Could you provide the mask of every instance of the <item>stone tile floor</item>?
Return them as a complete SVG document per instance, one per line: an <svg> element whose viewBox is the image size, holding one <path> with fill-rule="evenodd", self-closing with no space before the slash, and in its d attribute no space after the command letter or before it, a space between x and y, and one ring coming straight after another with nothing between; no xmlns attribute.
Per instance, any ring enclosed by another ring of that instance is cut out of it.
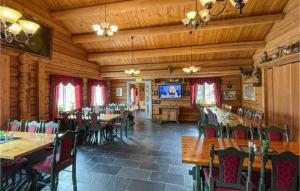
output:
<svg viewBox="0 0 300 191"><path fill-rule="evenodd" d="M139 116L135 120L134 130L128 133L129 139L124 138L124 142L118 141L109 144L97 145L83 145L78 148L77 159L77 185L79 191L183 191L192 190L192 177L187 173L193 165L181 164L181 135L187 135L198 136L198 131L195 124L179 124L173 123L161 124L155 123L150 120L145 120ZM67 191L72 189L72 177L70 172L65 171L60 173L58 190ZM41 190L50 190L46 187Z"/></svg>

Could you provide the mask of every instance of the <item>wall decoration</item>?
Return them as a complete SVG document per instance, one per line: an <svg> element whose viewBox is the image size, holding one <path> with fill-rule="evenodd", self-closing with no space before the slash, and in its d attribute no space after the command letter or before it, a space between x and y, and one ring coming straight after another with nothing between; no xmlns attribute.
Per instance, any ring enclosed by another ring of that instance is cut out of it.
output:
<svg viewBox="0 0 300 191"><path fill-rule="evenodd" d="M254 84L243 84L243 99L246 100L252 101L256 101L256 97L255 88L253 85Z"/></svg>
<svg viewBox="0 0 300 191"><path fill-rule="evenodd" d="M157 99L156 104L160 104L161 102L162 101L158 100Z"/></svg>
<svg viewBox="0 0 300 191"><path fill-rule="evenodd" d="M190 96L190 92L191 91L187 90L184 92L184 96Z"/></svg>
<svg viewBox="0 0 300 191"><path fill-rule="evenodd" d="M154 95L157 96L158 95L158 91L154 91Z"/></svg>
<svg viewBox="0 0 300 191"><path fill-rule="evenodd" d="M226 90L228 91L224 91L224 100L236 100L237 99L236 95L236 91L231 91L233 90L230 91Z"/></svg>
<svg viewBox="0 0 300 191"><path fill-rule="evenodd" d="M29 21L37 22L40 26L36 33L28 38L28 37L24 32L20 32L18 36L18 39L11 42L6 42L8 41L2 40L0 41L0 45L3 46L15 49L45 57L50 58L51 58L52 48L52 28L50 28L29 18L25 18Z"/></svg>
<svg viewBox="0 0 300 191"><path fill-rule="evenodd" d="M117 97L121 97L122 95L122 88L116 88L116 95Z"/></svg>
<svg viewBox="0 0 300 191"><path fill-rule="evenodd" d="M152 100L152 104L156 104L157 103L156 100Z"/></svg>

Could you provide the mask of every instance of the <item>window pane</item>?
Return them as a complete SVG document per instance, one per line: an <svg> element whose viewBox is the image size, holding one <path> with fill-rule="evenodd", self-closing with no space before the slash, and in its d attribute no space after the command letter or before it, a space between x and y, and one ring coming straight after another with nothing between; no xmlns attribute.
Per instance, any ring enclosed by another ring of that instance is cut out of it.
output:
<svg viewBox="0 0 300 191"><path fill-rule="evenodd" d="M66 110L69 111L75 109L76 109L75 100L75 87L73 85L69 84L66 87Z"/></svg>
<svg viewBox="0 0 300 191"><path fill-rule="evenodd" d="M199 104L215 104L214 90L214 86L213 84L209 84L205 83L204 85L199 85L198 88L198 92L197 99L196 103Z"/></svg>
<svg viewBox="0 0 300 191"><path fill-rule="evenodd" d="M58 107L58 111L64 111L65 110L64 105L64 86L61 84L59 84L59 94Z"/></svg>
<svg viewBox="0 0 300 191"><path fill-rule="evenodd" d="M95 86L94 89L94 105L100 105L104 104L102 102L102 88L98 85L99 86Z"/></svg>
<svg viewBox="0 0 300 191"><path fill-rule="evenodd" d="M198 91L196 103L199 104L204 103L204 86L202 85L198 85Z"/></svg>

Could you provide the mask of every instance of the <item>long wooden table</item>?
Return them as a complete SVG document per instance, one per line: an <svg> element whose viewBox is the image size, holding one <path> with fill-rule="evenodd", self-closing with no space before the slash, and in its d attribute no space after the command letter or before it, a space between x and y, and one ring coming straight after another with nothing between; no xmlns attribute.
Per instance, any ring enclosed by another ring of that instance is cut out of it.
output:
<svg viewBox="0 0 300 191"><path fill-rule="evenodd" d="M55 134L34 133L23 132L11 132L5 131L4 134L7 135L11 133L13 133L13 136L17 138L18 139L14 140L4 143L0 144L0 158L3 159L15 159L32 153L42 149L50 145L54 142Z"/></svg>
<svg viewBox="0 0 300 191"><path fill-rule="evenodd" d="M209 166L210 158L210 144L214 144L215 149L222 149L230 147L234 147L238 149L243 150L248 147L248 140L243 140L219 138L210 138L187 136L182 136L181 140L182 148L182 163L193 164L195 165L190 174L194 176L193 177L195 181L194 190L198 190L200 187L200 169L205 166ZM278 153L285 151L290 151L299 156L299 142L288 142L271 141L270 144L270 149L274 149ZM261 167L261 163L260 156L256 155L255 160L253 164L253 170L259 171ZM214 161L214 165L217 166L219 164L217 156L215 156ZM262 142L258 141L254 141L255 144L260 147ZM267 169L271 169L271 165L269 161L266 166ZM245 169L248 165L248 162L249 161L245 160L244 165Z"/></svg>
<svg viewBox="0 0 300 191"><path fill-rule="evenodd" d="M258 128L259 124L255 123L251 120L246 118L241 117L238 115L234 113L230 113L231 115L231 119L229 119L225 117L227 112L222 109L218 108L217 109L211 108L211 111L216 114L218 122L219 123L224 125L235 126L239 124L240 124L244 126L250 127L251 123L253 127L254 128ZM205 111L206 112L207 112L206 108Z"/></svg>

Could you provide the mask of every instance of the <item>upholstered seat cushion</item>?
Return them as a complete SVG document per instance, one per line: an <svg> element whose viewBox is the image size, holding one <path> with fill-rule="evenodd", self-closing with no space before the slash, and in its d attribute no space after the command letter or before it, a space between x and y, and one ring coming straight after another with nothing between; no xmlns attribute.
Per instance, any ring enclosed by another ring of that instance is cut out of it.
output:
<svg viewBox="0 0 300 191"><path fill-rule="evenodd" d="M208 185L209 187L209 169L210 168L207 167L203 168L203 170L206 182ZM213 190L218 191L239 191L241 190L229 188L219 187L215 187L215 189ZM220 169L216 168L214 169L213 170L213 177L215 181L219 180L219 170Z"/></svg>
<svg viewBox="0 0 300 191"><path fill-rule="evenodd" d="M113 125L114 128L118 128L122 127L122 123L120 122L117 122L113 123Z"/></svg>
<svg viewBox="0 0 300 191"><path fill-rule="evenodd" d="M247 139L247 132L245 130L241 129L235 129L234 132L235 138L238 139Z"/></svg>
<svg viewBox="0 0 300 191"><path fill-rule="evenodd" d="M52 134L54 130L54 127L52 126L46 126L45 129L45 133L48 134Z"/></svg>
<svg viewBox="0 0 300 191"><path fill-rule="evenodd" d="M205 137L217 137L217 133L216 129L210 128L206 128L205 131Z"/></svg>
<svg viewBox="0 0 300 191"><path fill-rule="evenodd" d="M39 171L45 172L50 174L51 172L51 168L52 156L48 157L44 160L37 163L32 166L33 169ZM61 170L62 170L71 165L72 165L73 161L73 159L71 158L67 160L66 160L61 163L57 164L58 166L57 165L56 169ZM60 157L60 156L58 153L56 156L56 160L59 161Z"/></svg>
<svg viewBox="0 0 300 191"><path fill-rule="evenodd" d="M1 166L1 174L3 177L10 176L14 174L18 171L25 167L28 161L26 158L18 158L20 159L10 160L6 160L2 159L0 160Z"/></svg>
<svg viewBox="0 0 300 191"><path fill-rule="evenodd" d="M282 133L280 132L276 132L272 131L274 132L268 132L268 136L270 141L282 141L283 137L282 138Z"/></svg>
<svg viewBox="0 0 300 191"><path fill-rule="evenodd" d="M290 160L278 160L276 163L276 172L277 172L275 176L276 176L275 181L275 188L279 190L290 190L291 188L293 178L296 172L297 166L298 165L297 162Z"/></svg>
<svg viewBox="0 0 300 191"><path fill-rule="evenodd" d="M10 128L10 131L17 131L18 129L18 125L16 124L12 124Z"/></svg>

